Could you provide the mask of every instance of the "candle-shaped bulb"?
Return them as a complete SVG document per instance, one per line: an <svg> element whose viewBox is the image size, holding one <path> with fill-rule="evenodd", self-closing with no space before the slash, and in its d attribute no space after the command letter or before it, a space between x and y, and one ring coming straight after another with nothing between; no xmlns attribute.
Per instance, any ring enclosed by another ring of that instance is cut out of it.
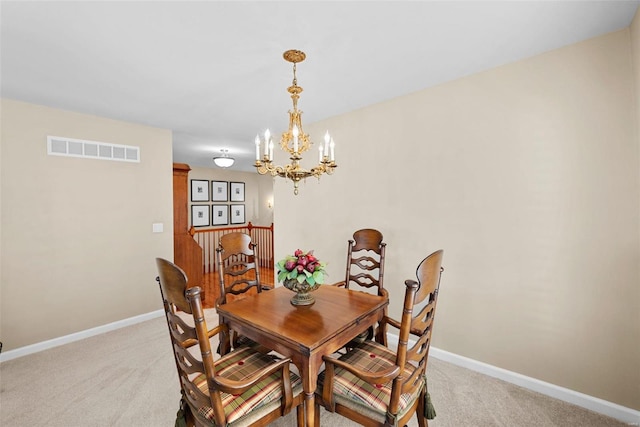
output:
<svg viewBox="0 0 640 427"><path fill-rule="evenodd" d="M269 153L269 160L273 160L273 150L274 144L272 140L271 140L268 145Z"/></svg>
<svg viewBox="0 0 640 427"><path fill-rule="evenodd" d="M325 143L324 148L325 155L328 155L329 153L329 148L330 136L327 130L324 139Z"/></svg>
<svg viewBox="0 0 640 427"><path fill-rule="evenodd" d="M265 135L265 148L264 155L267 156L268 154L269 147L269 143L271 138L271 135L269 130L268 128L265 132L264 137Z"/></svg>
<svg viewBox="0 0 640 427"><path fill-rule="evenodd" d="M258 134L255 139L256 151L256 160L260 160L260 139Z"/></svg>
<svg viewBox="0 0 640 427"><path fill-rule="evenodd" d="M330 147L330 160L333 161L335 160L334 150L335 144L333 140L333 138L331 138Z"/></svg>

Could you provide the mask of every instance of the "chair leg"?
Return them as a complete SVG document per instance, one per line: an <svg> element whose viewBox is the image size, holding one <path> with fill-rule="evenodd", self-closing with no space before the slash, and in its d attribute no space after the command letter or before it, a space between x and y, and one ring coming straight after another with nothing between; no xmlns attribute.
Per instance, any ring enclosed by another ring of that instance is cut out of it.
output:
<svg viewBox="0 0 640 427"><path fill-rule="evenodd" d="M320 406L317 400L317 396L314 404L315 406L314 421L314 425L316 426L320 426Z"/></svg>
<svg viewBox="0 0 640 427"><path fill-rule="evenodd" d="M304 402L303 402L299 405L298 405L296 409L297 413L297 427L304 427L305 423L304 408Z"/></svg>

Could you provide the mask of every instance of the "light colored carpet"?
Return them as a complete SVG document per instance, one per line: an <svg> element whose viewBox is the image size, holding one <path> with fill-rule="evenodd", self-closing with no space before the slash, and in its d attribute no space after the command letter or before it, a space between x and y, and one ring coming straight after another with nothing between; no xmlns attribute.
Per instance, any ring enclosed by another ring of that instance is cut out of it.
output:
<svg viewBox="0 0 640 427"><path fill-rule="evenodd" d="M88 427L128 426L133 427L170 427L174 425L180 392L165 319L162 317L98 336L5 362L0 365L0 425L16 427ZM625 424L598 414L527 390L493 378L431 358L428 369L430 393L437 412L437 418L429 422L430 427L503 426L569 426L592 427L621 426ZM337 427L358 425L322 409L321 425ZM295 412L275 422L272 426L295 426ZM207 317L217 320L215 313L208 313ZM409 426L418 426L414 417Z"/></svg>

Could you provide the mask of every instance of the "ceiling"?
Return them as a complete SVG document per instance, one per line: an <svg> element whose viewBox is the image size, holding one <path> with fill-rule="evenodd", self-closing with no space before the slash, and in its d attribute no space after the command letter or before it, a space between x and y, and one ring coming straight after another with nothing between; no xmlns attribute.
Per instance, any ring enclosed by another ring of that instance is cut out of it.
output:
<svg viewBox="0 0 640 427"><path fill-rule="evenodd" d="M1 35L1 93L3 97L167 129L173 132L173 161L200 167L214 167L211 158L226 148L237 161L232 170L252 171L255 152L254 137L268 128L275 134L286 129L291 101L286 90L292 79L292 66L281 57L286 49L303 49L308 58L297 66L298 84L304 88L299 104L305 124L320 120L629 26L640 1L350 1L248 2L244 1L106 2L0 2ZM311 135L312 140L321 141L323 135ZM336 140L337 157L341 141Z"/></svg>

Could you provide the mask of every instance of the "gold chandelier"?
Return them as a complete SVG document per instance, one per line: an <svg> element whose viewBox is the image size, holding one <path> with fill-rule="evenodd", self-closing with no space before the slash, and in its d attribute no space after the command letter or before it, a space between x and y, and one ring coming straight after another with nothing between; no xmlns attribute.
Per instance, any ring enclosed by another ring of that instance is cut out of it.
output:
<svg viewBox="0 0 640 427"><path fill-rule="evenodd" d="M302 168L299 163L302 158L301 154L310 149L312 144L308 134L304 133L301 121L302 111L298 110L297 103L303 88L297 85L296 72L296 64L303 61L306 57L304 52L297 50L288 50L282 55L286 61L293 63L293 84L287 89L293 102L293 110L289 110L289 126L287 131L282 133L280 144L281 149L290 154L291 163L284 166L273 166L273 149L274 145L269 129L265 131L263 142L258 135L255 140L256 150L256 161L254 165L257 169L258 173L263 175L269 173L273 176L278 176L292 180L294 184L294 194L298 195L298 185L301 180L311 176L318 178L324 173L331 175L337 166L335 162L335 143L327 131L324 138L324 145L320 144L318 149L319 155L319 161L318 165L308 170ZM263 154L261 159L262 150Z"/></svg>

